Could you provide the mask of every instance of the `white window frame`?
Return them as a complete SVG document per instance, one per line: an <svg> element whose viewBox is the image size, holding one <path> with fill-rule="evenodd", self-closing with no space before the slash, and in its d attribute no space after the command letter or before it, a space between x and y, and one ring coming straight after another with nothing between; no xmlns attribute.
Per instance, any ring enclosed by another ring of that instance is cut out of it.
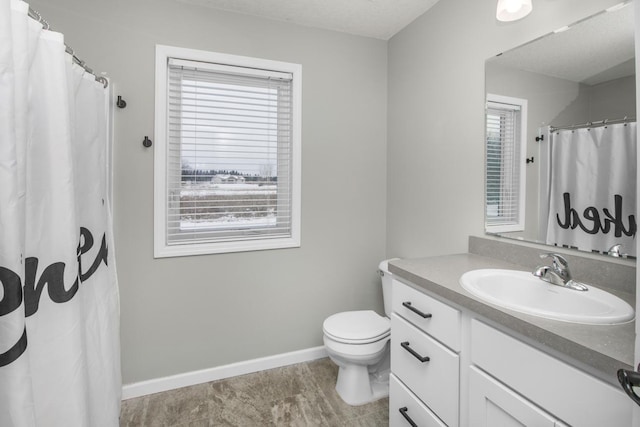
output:
<svg viewBox="0 0 640 427"><path fill-rule="evenodd" d="M302 66L297 64L184 48L161 45L156 45L156 52L154 171L154 258L252 251L300 247L301 209L301 93ZM167 235L167 188L168 182L167 159L167 127L168 123L167 102L168 64L169 58L179 59L288 73L293 74L292 89L293 105L291 155L291 232L289 237L217 242L168 244Z"/></svg>
<svg viewBox="0 0 640 427"><path fill-rule="evenodd" d="M508 223L492 223L488 217L487 212L488 211L487 194L488 193L486 171L485 174L485 231L491 233L513 232L524 231L525 227L526 181L526 174L527 124L527 100L525 99L492 94L487 94L487 108L491 104L501 104L504 106L513 106L513 110L519 110L519 120L517 124L518 127L514 142L518 147L517 161L519 162L519 173L517 187L518 202L516 218ZM487 138L487 117L485 113L485 171L488 167ZM509 183L512 187L516 187L513 183Z"/></svg>

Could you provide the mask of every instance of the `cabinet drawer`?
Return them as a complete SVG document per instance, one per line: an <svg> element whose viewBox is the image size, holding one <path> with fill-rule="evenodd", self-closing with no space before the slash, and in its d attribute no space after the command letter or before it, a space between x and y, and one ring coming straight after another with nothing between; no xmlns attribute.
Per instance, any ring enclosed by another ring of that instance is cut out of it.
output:
<svg viewBox="0 0 640 427"><path fill-rule="evenodd" d="M413 324L458 353L460 350L460 333L461 315L459 311L431 297L396 280L393 280L392 306L394 311Z"/></svg>
<svg viewBox="0 0 640 427"><path fill-rule="evenodd" d="M410 392L392 373L389 382L389 427L406 427L411 425L407 417L418 426L423 427L448 427Z"/></svg>
<svg viewBox="0 0 640 427"><path fill-rule="evenodd" d="M631 425L632 415L632 401L620 390L524 343L475 319L471 323L471 359L473 363L534 403L568 424L582 427L621 426Z"/></svg>
<svg viewBox="0 0 640 427"><path fill-rule="evenodd" d="M459 356L394 313L391 317L391 371L432 411L445 423L451 427L458 427L459 375Z"/></svg>

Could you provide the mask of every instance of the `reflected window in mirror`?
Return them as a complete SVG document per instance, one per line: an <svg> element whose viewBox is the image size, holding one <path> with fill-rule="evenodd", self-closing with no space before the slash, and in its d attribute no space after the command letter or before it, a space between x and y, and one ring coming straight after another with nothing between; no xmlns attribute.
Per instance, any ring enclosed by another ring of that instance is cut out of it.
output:
<svg viewBox="0 0 640 427"><path fill-rule="evenodd" d="M524 164L526 153L527 100L518 98L488 94L486 110L486 142L485 151L486 155L485 204L485 228L487 232L508 232L524 230L525 218L525 193L526 177Z"/></svg>

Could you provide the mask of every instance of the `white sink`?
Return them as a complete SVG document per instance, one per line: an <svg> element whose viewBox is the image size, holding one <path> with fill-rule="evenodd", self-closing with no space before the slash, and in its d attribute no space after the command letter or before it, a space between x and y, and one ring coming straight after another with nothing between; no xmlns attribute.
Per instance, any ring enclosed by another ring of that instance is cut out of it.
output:
<svg viewBox="0 0 640 427"><path fill-rule="evenodd" d="M499 269L481 269L469 271L461 276L460 283L464 289L484 301L516 311L549 319L586 324L618 324L633 320L635 315L634 309L624 301L616 296L592 286L588 286L588 291L578 291L547 283L536 277L530 272Z"/></svg>

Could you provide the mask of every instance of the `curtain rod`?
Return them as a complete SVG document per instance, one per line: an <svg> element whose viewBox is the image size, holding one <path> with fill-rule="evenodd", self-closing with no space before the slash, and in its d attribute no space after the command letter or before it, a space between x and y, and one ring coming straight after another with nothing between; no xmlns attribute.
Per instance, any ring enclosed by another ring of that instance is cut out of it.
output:
<svg viewBox="0 0 640 427"><path fill-rule="evenodd" d="M102 76L97 76L91 68L87 66L85 62L76 56L73 49L65 43L65 51L72 56L73 62L82 67L88 73L93 75L96 81L103 84L104 88L107 88L108 84L108 80ZM28 16L36 20L43 25L44 30L51 30L49 23L44 19L40 13L30 7L29 6L28 12Z"/></svg>
<svg viewBox="0 0 640 427"><path fill-rule="evenodd" d="M600 121L588 122L581 124L572 125L555 127L550 125L550 132L552 133L558 130L571 130L583 128L588 128L606 126L606 125L624 123L633 122L637 121L635 117L626 117L619 119L605 119Z"/></svg>

